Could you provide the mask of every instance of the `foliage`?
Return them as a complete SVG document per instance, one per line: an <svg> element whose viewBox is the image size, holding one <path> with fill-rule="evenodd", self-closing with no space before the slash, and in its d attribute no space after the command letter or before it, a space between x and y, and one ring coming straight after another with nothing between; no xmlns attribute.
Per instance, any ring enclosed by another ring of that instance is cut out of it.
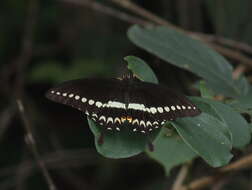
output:
<svg viewBox="0 0 252 190"><path fill-rule="evenodd" d="M211 88L217 92L225 95L229 97L237 97L247 95L249 87L248 82L242 77L237 80L232 80L232 66L228 63L226 59L213 50L202 43L186 36L181 33L166 27L144 28L138 26L134 26L129 29L128 35L130 40L138 46L156 55L162 59L170 63L194 73L199 76L205 79L208 84Z"/></svg>
<svg viewBox="0 0 252 190"><path fill-rule="evenodd" d="M251 47L252 41L251 0L212 0L186 1L167 0L149 1L112 1L98 0L86 1L82 0L68 1L33 0L27 1L8 0L1 2L0 11L0 73L1 95L0 126L1 156L0 189L48 189L53 187L46 183L43 171L37 163L41 163L52 177L58 189L119 189L168 189L178 171L174 167L186 163L194 163L181 189L186 189L201 175L213 177L217 173L220 178L213 189L224 185L223 189L249 189L251 185L248 164L241 157L247 158L251 147L252 117L252 103L251 72L250 68L252 51ZM101 128L82 118L83 113L49 101L43 95L52 86L63 81L86 77L115 77L126 68L122 59L125 55L138 55L125 57L128 69L132 70L141 80L170 85L186 92L190 89L195 88L191 93L200 93L200 97L188 97L204 112L200 116L193 118L183 118L167 124L149 139L142 136L127 136L127 130L120 134L105 133L103 146L97 142L101 134ZM212 45L228 50L233 53L218 51L224 54L224 58L204 44L166 27L141 27L137 25L130 27L127 38L126 31L130 23L139 23L145 25L146 21L151 25L166 25L171 23L188 34L204 39ZM21 93L27 118L33 130L26 131L16 108L16 99ZM225 165L230 161L233 153L235 162L230 164L232 179L222 173L223 169L209 170L207 164L214 167ZM242 76L236 80L231 76L235 66L243 68L250 83ZM129 2L153 13L155 17L128 6L121 6L125 2ZM34 144L39 155L34 157L32 148L28 142L31 133L34 137ZM149 150L148 145L151 140L154 145L154 151ZM246 167L246 172L235 173ZM165 179L164 172L172 176ZM193 79L200 79L192 84L191 75ZM237 166L236 161L243 164ZM226 176L225 181L220 180Z"/></svg>
<svg viewBox="0 0 252 190"><path fill-rule="evenodd" d="M221 94L229 97L233 97L232 102L247 96L250 88L244 76L237 80L232 79L232 66L219 54L201 43L173 30L164 27L146 28L142 28L138 26L132 26L129 31L129 37L133 43L165 60L177 66L188 70L204 78L207 83L201 82L200 88L202 93L202 97L190 98L203 112L199 116L193 117L180 118L173 122L165 124L164 128L156 138L152 137L154 139L154 152L150 152L146 147L147 139L136 137L140 140L133 140L132 137L124 138L124 134L118 135L108 135L106 144L98 146L97 139L97 132L93 131L94 123L90 126L96 138L96 145L98 152L107 157L129 157L143 151L147 151L148 155L163 164L168 175L171 168L177 165L191 160L198 156L202 157L207 163L214 167L219 167L228 163L232 157L231 151L232 147L237 148L243 148L250 142L250 130L249 125L243 117L229 105L214 100L213 94ZM134 72L140 78L149 82L157 83L157 78L154 73L144 61L134 56L129 56L124 59L128 62L128 68ZM170 135L166 135L165 127L171 128L172 125L177 132ZM174 160L174 156L180 158ZM129 144L127 147L122 144ZM99 130L99 127L94 128Z"/></svg>
<svg viewBox="0 0 252 190"><path fill-rule="evenodd" d="M110 158L125 158L136 155L144 151L148 148L148 143L154 139L157 135L159 131L160 130L157 130L149 136L144 136L140 134L130 132L128 128L126 126L122 128L120 132L111 132L107 130L105 130L100 126L96 125L92 120L88 120L90 128L93 133L95 137L95 145L98 152L104 156ZM102 143L103 144L99 143L99 138L104 138L102 139Z"/></svg>

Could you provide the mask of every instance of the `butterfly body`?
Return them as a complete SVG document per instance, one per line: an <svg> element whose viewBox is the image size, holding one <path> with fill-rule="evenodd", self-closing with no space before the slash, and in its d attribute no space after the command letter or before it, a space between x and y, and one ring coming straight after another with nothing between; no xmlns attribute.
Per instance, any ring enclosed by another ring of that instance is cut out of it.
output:
<svg viewBox="0 0 252 190"><path fill-rule="evenodd" d="M70 106L83 112L97 124L111 131L120 131L124 127L129 127L131 131L147 134L161 127L167 121L174 120L179 117L194 116L200 114L200 110L185 97L167 88L166 86L143 82L132 76L126 76L121 79L100 79L94 78L74 80L63 83L57 87L50 89L46 95L50 100Z"/></svg>

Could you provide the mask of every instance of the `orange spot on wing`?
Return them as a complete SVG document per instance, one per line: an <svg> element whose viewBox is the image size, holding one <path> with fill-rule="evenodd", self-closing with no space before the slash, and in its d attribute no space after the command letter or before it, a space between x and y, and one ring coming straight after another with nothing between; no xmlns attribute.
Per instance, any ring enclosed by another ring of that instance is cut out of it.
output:
<svg viewBox="0 0 252 190"><path fill-rule="evenodd" d="M131 123L133 119L132 117L128 116L127 115L127 119L129 123Z"/></svg>
<svg viewBox="0 0 252 190"><path fill-rule="evenodd" d="M121 121L122 123L126 121L126 117L122 116L124 117L121 117Z"/></svg>

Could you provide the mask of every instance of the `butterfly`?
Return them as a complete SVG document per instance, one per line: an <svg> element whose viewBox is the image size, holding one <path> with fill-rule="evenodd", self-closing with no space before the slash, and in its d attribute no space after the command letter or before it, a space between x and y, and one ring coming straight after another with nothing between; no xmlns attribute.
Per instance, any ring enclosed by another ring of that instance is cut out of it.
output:
<svg viewBox="0 0 252 190"><path fill-rule="evenodd" d="M133 132L144 134L148 134L162 127L167 121L171 121L183 117L200 115L201 111L196 106L183 95L171 90L164 85L150 83L141 81L136 77L131 74L129 75L125 75L121 78L112 78L108 79L102 78L90 78L74 80L65 82L51 89L46 93L46 97L52 101L73 107L85 113L89 119L90 119L98 125L109 131L121 131L122 127L128 127Z"/></svg>

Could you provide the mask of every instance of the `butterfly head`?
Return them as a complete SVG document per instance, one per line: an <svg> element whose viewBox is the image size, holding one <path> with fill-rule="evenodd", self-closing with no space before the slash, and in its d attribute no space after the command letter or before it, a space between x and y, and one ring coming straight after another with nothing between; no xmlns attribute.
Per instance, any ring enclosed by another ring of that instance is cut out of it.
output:
<svg viewBox="0 0 252 190"><path fill-rule="evenodd" d="M121 75L123 76L119 78L120 80L127 81L131 81L140 82L141 81L137 75L132 72L133 71L128 70L125 74Z"/></svg>

